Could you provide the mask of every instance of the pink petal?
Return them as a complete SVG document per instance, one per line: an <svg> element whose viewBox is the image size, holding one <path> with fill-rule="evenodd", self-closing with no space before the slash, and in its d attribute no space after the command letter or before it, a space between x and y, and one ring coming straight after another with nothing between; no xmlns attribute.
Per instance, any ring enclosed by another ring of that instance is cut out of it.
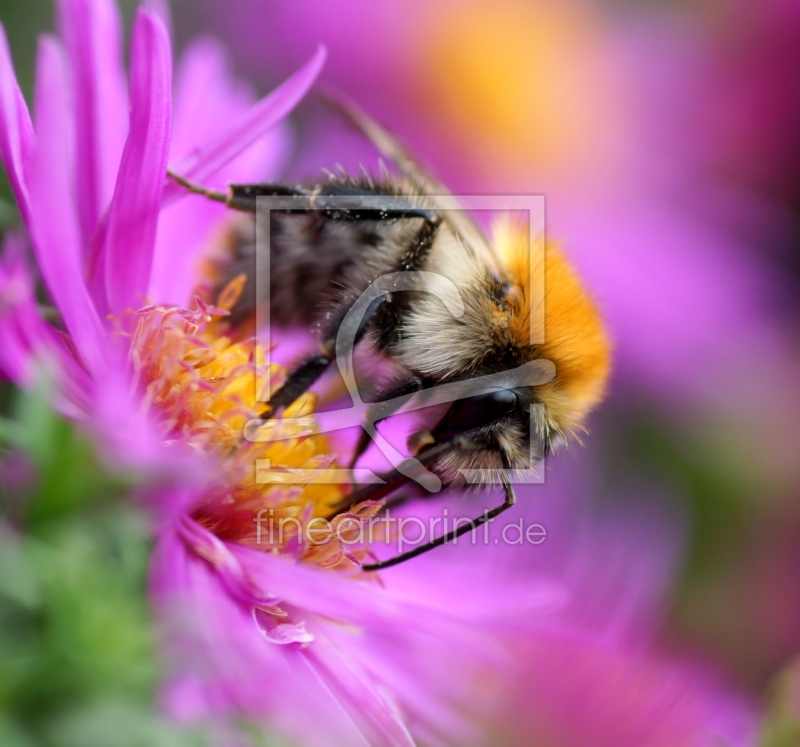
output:
<svg viewBox="0 0 800 747"><path fill-rule="evenodd" d="M362 582L231 544L228 548L241 560L246 577L280 598L282 607L297 619L305 620L316 640L300 652L372 744L405 744L405 726L393 702L397 701L418 729L423 718L430 733L449 733L455 743L473 743L473 739L459 739L471 730L469 719L461 716L455 702L471 703L476 672L496 670L505 652L503 641L512 636L522 620L528 635L544 618L550 601L540 593L536 604L519 591L526 591L525 585L462 586L458 593L451 593L449 583L464 575L465 566L453 566L449 574L418 579L417 589L396 589L387 573L384 586ZM507 604L496 610L491 602L508 595L519 602L515 611ZM491 709L488 697L481 703Z"/></svg>
<svg viewBox="0 0 800 747"><path fill-rule="evenodd" d="M265 639L271 643L279 645L287 645L293 643L311 643L314 639L313 635L307 631L304 623L283 623L273 615L258 608L253 608L253 615L254 623Z"/></svg>
<svg viewBox="0 0 800 747"><path fill-rule="evenodd" d="M143 406L140 394L136 390L131 377L131 367L126 358L127 351L116 348L110 355L102 375L94 383L92 402L92 426L100 452L112 465L115 470L138 475L148 486L158 486L142 493L141 497L154 521L160 523L172 521L197 503L198 497L219 474L219 467L212 456L191 447L181 439L168 440L156 409Z"/></svg>
<svg viewBox="0 0 800 747"><path fill-rule="evenodd" d="M143 0L142 7L156 15L162 20L170 38L173 38L173 27L171 10L169 0Z"/></svg>
<svg viewBox="0 0 800 747"><path fill-rule="evenodd" d="M506 726L503 742L509 744L591 745L595 747L659 747L691 745L756 745L756 712L753 705L720 687L714 678L694 667L599 642L595 639L562 634L540 635L518 642L516 677L506 683L506 695L496 716Z"/></svg>
<svg viewBox="0 0 800 747"><path fill-rule="evenodd" d="M20 90L15 75L4 28L0 23L0 155L24 221L29 226L30 214L30 201L28 190L29 169L35 144L35 136L28 109Z"/></svg>
<svg viewBox="0 0 800 747"><path fill-rule="evenodd" d="M149 281L157 225L171 134L171 90L172 76L170 43L162 21L150 12L141 10L137 13L132 39L130 87L131 91L130 129L123 153L109 215L102 260L105 268L105 286L110 311L114 313L143 305Z"/></svg>
<svg viewBox="0 0 800 747"><path fill-rule="evenodd" d="M405 745L412 747L416 744L404 722L399 709L389 698L389 694L368 676L354 660L335 646L320 646L311 647L305 654L322 680L326 684L373 746L398 747Z"/></svg>
<svg viewBox="0 0 800 747"><path fill-rule="evenodd" d="M512 620L515 613L527 616L548 615L564 604L563 590L552 583L510 582L502 587L496 580L492 586L463 584L455 589L451 588L464 576L462 567L428 567L423 578L416 574L414 583L391 584L391 593L377 593L372 584L355 584L347 577L279 556L272 556L240 545L230 544L228 548L241 564L247 577L261 588L261 592L328 618L345 619L354 625L369 625L380 619L388 620L412 610L425 610L426 615L419 615L420 622L433 614L455 616L462 620L481 621L499 612ZM503 594L515 601L506 607L502 606Z"/></svg>
<svg viewBox="0 0 800 747"><path fill-rule="evenodd" d="M83 252L88 252L92 238L112 196L128 125L127 94L122 65L121 20L116 3L111 0L57 0L58 25L66 47L70 65L72 98L75 112L75 190L81 229Z"/></svg>
<svg viewBox="0 0 800 747"><path fill-rule="evenodd" d="M24 244L20 237L12 233L5 238L0 264L0 370L18 386L29 387L35 386L41 367L52 380L63 399L55 403L59 410L69 415L80 417L85 411L91 382L86 372L75 359L60 333L40 317L36 304L35 283L26 261Z"/></svg>
<svg viewBox="0 0 800 747"><path fill-rule="evenodd" d="M251 145L288 114L305 95L316 79L325 61L327 51L321 45L313 56L302 68L266 97L237 119L233 125L223 133L169 166L171 170L193 181L203 182L222 168L235 157ZM184 194L186 190L171 182L165 186L164 199L166 203Z"/></svg>
<svg viewBox="0 0 800 747"><path fill-rule="evenodd" d="M235 118L243 114L252 104L253 97L249 88L231 77L228 57L223 46L216 39L205 37L191 42L182 54L175 76L175 97L172 154L184 155L199 150L203 143L216 137L226 130L226 118ZM220 109L223 105L232 106L234 110ZM226 116L219 116L224 111Z"/></svg>
<svg viewBox="0 0 800 747"><path fill-rule="evenodd" d="M231 595L247 607L277 605L280 600L270 595L254 583L244 571L239 561L231 550L232 546L222 541L187 515L178 522L178 530L186 545L212 565Z"/></svg>
<svg viewBox="0 0 800 747"><path fill-rule="evenodd" d="M165 704L172 715L185 719L206 719L213 714L238 712L267 725L270 733L285 736L290 743L352 746L369 744L310 665L298 645L276 645L266 640L253 620L252 609L231 595L227 584L208 561L197 555L176 532L166 528L157 540L151 563L150 586L158 617L167 634L165 652L170 665Z"/></svg>
<svg viewBox="0 0 800 747"><path fill-rule="evenodd" d="M69 153L70 119L67 100L63 50L57 40L47 35L40 40L35 91L35 114L37 145L31 168L30 191L30 229L34 251L44 280L83 361L90 371L96 371L105 359L106 333L89 295L82 272L83 255L77 216L73 200Z"/></svg>
<svg viewBox="0 0 800 747"><path fill-rule="evenodd" d="M253 99L250 89L231 77L225 52L219 43L211 39L202 39L191 43L183 54L176 74L172 152L178 154L191 153L223 131L230 120L244 113L251 106ZM198 283L199 261L210 240L217 232L217 226L229 215L224 206L205 200L183 200L169 206L160 216L148 296L153 302L186 305ZM229 179L244 182L267 178L275 174L281 158L288 152L288 134L283 124L279 124L264 137L229 164L225 170ZM207 184L224 188L224 180L211 178Z"/></svg>

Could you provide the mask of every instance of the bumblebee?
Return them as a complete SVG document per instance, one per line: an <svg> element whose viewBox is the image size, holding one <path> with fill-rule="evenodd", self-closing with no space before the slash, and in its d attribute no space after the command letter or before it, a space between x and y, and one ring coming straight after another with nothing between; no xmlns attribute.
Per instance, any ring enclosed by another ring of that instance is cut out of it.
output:
<svg viewBox="0 0 800 747"><path fill-rule="evenodd" d="M320 348L296 366L272 395L265 418L274 417L309 389L335 360L337 333L350 308L376 279L395 273L414 273L424 280L410 290L384 293L369 304L354 334L354 345L367 347L391 364L397 375L378 393L371 418L375 422L392 415L400 403L450 382L475 382L474 393L451 402L437 422L418 429L409 440L414 460L434 472L446 486L458 483L464 470L484 470L499 477L504 497L503 503L427 544L386 561L364 566L365 571L385 568L432 549L482 525L515 504L512 475L583 429L588 415L604 396L609 370L610 344L598 311L558 245L547 241L543 256L531 261L528 231L506 219L489 241L450 193L425 172L390 133L351 103L337 103L346 116L396 165L402 176L394 179L385 170L381 179L330 175L329 181L304 187L275 184L230 185L228 194L212 192L169 174L189 190L221 202L236 210L255 213L259 196L290 198L291 207L269 210L270 269L269 300L272 321L283 326L313 326ZM239 304L232 311L234 320L252 313L255 307L253 224L240 230L233 258L225 270L221 286L243 273L248 279ZM385 498L408 480L409 470L399 466L378 485L353 491L342 511L363 500ZM503 374L535 361L550 361L555 369L551 379L531 385L503 384ZM455 317L429 283L442 276L457 286L464 312ZM531 330L531 311L543 308L543 330ZM355 451L351 467L371 443L366 429ZM489 377L493 383L488 389L479 385Z"/></svg>

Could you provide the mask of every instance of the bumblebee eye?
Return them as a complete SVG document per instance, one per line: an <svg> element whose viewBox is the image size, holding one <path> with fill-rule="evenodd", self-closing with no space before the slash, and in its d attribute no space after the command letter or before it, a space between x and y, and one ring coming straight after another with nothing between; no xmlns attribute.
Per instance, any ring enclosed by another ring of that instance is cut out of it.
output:
<svg viewBox="0 0 800 747"><path fill-rule="evenodd" d="M504 389L490 392L454 402L448 413L448 422L454 429L463 429L483 425L498 419L512 411L516 404L516 394L510 390Z"/></svg>

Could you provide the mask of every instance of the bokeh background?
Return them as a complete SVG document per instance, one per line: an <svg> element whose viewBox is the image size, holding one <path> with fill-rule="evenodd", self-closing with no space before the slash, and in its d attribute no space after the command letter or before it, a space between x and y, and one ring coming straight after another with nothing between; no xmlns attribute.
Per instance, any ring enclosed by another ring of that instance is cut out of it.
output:
<svg viewBox="0 0 800 747"><path fill-rule="evenodd" d="M677 560L663 597L659 646L692 652L746 692L766 702L780 673L789 669L800 648L800 354L797 311L800 271L800 5L792 0L649 0L435 0L370 1L172 0L173 29L178 50L197 35L211 35L227 46L235 71L266 93L304 62L321 42L330 52L320 84L344 91L398 133L433 171L457 193L546 195L548 235L561 239L608 319L615 346L615 369L610 396L593 419L585 446L552 460L550 468L579 472L583 501L597 507L650 503L676 538ZM312 96L293 115L292 156L282 167L288 179L316 178L322 167L377 167L377 155L342 123L321 98ZM52 25L52 8L43 0L2 1L0 8L24 91L30 94L35 35ZM0 221L6 227L16 220L9 190L3 187ZM134 2L122 4L129 20Z"/></svg>

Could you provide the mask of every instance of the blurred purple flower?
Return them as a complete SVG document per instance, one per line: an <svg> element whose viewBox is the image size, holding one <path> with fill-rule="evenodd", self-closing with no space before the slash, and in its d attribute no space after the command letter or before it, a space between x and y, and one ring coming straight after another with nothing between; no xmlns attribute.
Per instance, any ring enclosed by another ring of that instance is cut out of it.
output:
<svg viewBox="0 0 800 747"><path fill-rule="evenodd" d="M553 744L562 747L583 747L589 744L598 747L703 747L756 744L755 723L748 705L742 697L726 689L706 671L649 653L622 651L585 638L554 634L530 642L523 651L527 666L521 669L519 682L515 682L517 697L508 704L508 710L522 716L506 720L508 744Z"/></svg>
<svg viewBox="0 0 800 747"><path fill-rule="evenodd" d="M722 3L716 10L716 18L724 13L726 24L710 23L706 32L711 42L711 83L705 87L700 122L702 133L709 146L705 155L725 177L760 191L767 202L778 198L797 211L797 184L800 173L800 144L796 135L800 124L800 103L797 92L800 82L800 6L792 0L769 0L755 5L738 0L732 3ZM791 250L795 247L782 235L784 249ZM784 258L796 267L796 256Z"/></svg>
<svg viewBox="0 0 800 747"><path fill-rule="evenodd" d="M655 624L654 609L674 558L675 542L661 527L622 520L604 531L566 516L552 520L565 531L559 550L537 568L536 548L489 546L478 552L467 544L394 570L384 586L369 577L351 578L359 557L331 541L321 548L287 543L264 553L251 542L253 507L273 505L307 520L332 492L265 492L254 483L252 461L260 452L241 443L241 422L254 414L254 395L265 361L257 346L225 338L224 312L192 298L206 241L224 218L222 208L199 199L187 200L163 178L168 164L190 178L213 183L220 169L237 181L266 176L286 154L287 134L279 123L312 85L325 55L319 51L296 75L254 106L247 90L229 78L222 49L209 40L191 44L181 61L173 93L170 42L162 20L150 10L139 10L134 23L127 91L121 64L121 23L112 0L62 0L57 4L60 37L40 40L33 123L16 82L5 37L0 33L0 153L14 190L41 277L64 326L54 327L41 316L22 238L11 236L0 262L0 369L16 383L29 387L43 364L55 382L59 409L71 417L88 421L109 457L142 471L154 512L157 539L152 566L152 594L166 634L169 669L163 704L178 718L205 719L237 712L298 743L311 745L485 743L518 685L551 715L550 733L568 734L584 691L599 697L613 683L621 701L634 698L625 744L663 745L664 724L680 722L698 745L717 737L732 745L752 744L750 705L736 707L745 727L735 734L719 730L720 710L673 697L681 686L715 701L715 690L685 671L675 675L675 685L641 692L637 672L662 683L665 672L657 659L640 653ZM302 436L294 449L300 465L330 458L320 438ZM604 662L577 672L589 649L627 663L622 669ZM601 708L586 712L595 730L606 728ZM511 715L522 725L522 706Z"/></svg>

